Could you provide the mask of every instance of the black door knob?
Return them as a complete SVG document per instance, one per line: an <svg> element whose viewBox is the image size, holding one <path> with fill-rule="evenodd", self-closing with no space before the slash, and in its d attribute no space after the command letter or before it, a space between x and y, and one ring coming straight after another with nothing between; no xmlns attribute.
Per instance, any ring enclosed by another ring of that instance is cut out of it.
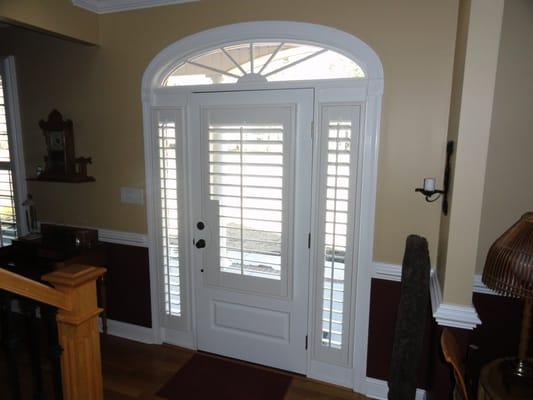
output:
<svg viewBox="0 0 533 400"><path fill-rule="evenodd" d="M204 239L198 239L200 240L196 241L196 247L199 248L205 248L206 244L206 243Z"/></svg>
<svg viewBox="0 0 533 400"><path fill-rule="evenodd" d="M197 223L197 229L202 230L205 228L205 224L201 221L200 221L198 222Z"/></svg>

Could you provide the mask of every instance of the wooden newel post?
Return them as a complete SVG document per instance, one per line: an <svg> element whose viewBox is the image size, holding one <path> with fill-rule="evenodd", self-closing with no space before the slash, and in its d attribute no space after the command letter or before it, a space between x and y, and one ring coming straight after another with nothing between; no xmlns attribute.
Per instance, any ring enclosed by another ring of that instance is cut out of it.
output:
<svg viewBox="0 0 533 400"><path fill-rule="evenodd" d="M65 400L103 400L103 390L100 345L100 340L97 319L102 309L98 308L97 303L96 280L106 272L105 268L74 264L43 276L43 280L50 282L54 287L65 294L71 307L70 312L60 308L57 318L59 341L63 349L61 364L63 383L63 396Z"/></svg>

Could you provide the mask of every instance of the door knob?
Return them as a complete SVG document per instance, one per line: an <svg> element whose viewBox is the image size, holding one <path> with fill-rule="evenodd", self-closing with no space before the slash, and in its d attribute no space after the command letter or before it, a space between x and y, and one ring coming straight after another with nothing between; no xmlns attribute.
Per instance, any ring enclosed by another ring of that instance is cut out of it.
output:
<svg viewBox="0 0 533 400"><path fill-rule="evenodd" d="M203 239L198 239L200 240L196 241L196 247L200 249L201 248L205 248L206 244L205 240Z"/></svg>

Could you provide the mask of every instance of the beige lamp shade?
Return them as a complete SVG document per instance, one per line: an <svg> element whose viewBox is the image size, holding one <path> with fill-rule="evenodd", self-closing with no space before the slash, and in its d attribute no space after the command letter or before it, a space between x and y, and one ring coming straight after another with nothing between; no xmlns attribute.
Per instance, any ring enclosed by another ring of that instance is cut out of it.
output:
<svg viewBox="0 0 533 400"><path fill-rule="evenodd" d="M519 220L494 242L487 255L482 281L490 288L501 294L512 297L517 297L529 300L533 300L533 212L528 212L522 216Z"/></svg>

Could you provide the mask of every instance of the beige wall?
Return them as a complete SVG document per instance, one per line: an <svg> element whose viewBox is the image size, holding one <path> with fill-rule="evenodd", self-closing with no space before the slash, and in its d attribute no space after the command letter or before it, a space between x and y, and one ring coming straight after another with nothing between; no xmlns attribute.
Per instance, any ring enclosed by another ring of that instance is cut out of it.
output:
<svg viewBox="0 0 533 400"><path fill-rule="evenodd" d="M428 204L414 190L426 176L436 176L441 186L449 108L458 0L431 2L424 0L397 1L393 0L273 0L266 2L251 2L247 0L204 0L194 3L100 16L101 47L90 48L31 33L14 32L2 53L11 52L17 55L21 92L27 171L33 171L42 161L44 143L36 123L55 107L74 120L77 154L93 156L94 165L88 168L96 178L96 183L78 185L29 183L29 191L35 194L41 219L59 222L146 233L145 207L120 204L118 191L121 186L144 187L144 174L140 88L142 75L150 60L164 47L190 34L213 27L237 22L259 20L293 20L328 25L353 34L370 45L378 54L384 66L385 88L381 126L381 141L375 241L375 260L394 263L401 263L405 238L411 232L428 237L433 261L436 253L440 212L439 203Z"/></svg>
<svg viewBox="0 0 533 400"><path fill-rule="evenodd" d="M477 258L476 273L482 273L487 251L493 241L517 220L524 212L533 210L533 91L532 87L533 67L533 2L529 0L507 0L505 6L495 92L495 97L488 154L483 201L482 216Z"/></svg>
<svg viewBox="0 0 533 400"><path fill-rule="evenodd" d="M455 156L459 127L459 121L461 110L461 103L467 43L471 0L461 0L459 6L453 72L451 98L447 139L449 141L454 141L454 152L450 160L452 171L455 171ZM440 284L444 283L446 270L445 269L447 256L451 203L453 196L453 173L450 177L449 195L449 210L448 215L441 214L440 221L440 228L438 242L438 247L437 272Z"/></svg>
<svg viewBox="0 0 533 400"><path fill-rule="evenodd" d="M504 0L470 0L467 34L462 80L460 105L452 112L458 112L457 117L452 114L449 136L457 140L453 173L453 189L451 195L449 216L445 221L442 231L440 251L446 251L439 261L445 260L444 265L439 265L439 270L445 269L444 280L441 284L443 291L443 302L465 305L470 305L472 301L472 285L477 255L478 239L481 220L481 210L492 110L503 10ZM457 118L457 127L453 122Z"/></svg>
<svg viewBox="0 0 533 400"><path fill-rule="evenodd" d="M25 26L64 37L94 44L99 42L98 19L98 15L77 7L73 6L71 0L0 0L0 19L16 25Z"/></svg>

